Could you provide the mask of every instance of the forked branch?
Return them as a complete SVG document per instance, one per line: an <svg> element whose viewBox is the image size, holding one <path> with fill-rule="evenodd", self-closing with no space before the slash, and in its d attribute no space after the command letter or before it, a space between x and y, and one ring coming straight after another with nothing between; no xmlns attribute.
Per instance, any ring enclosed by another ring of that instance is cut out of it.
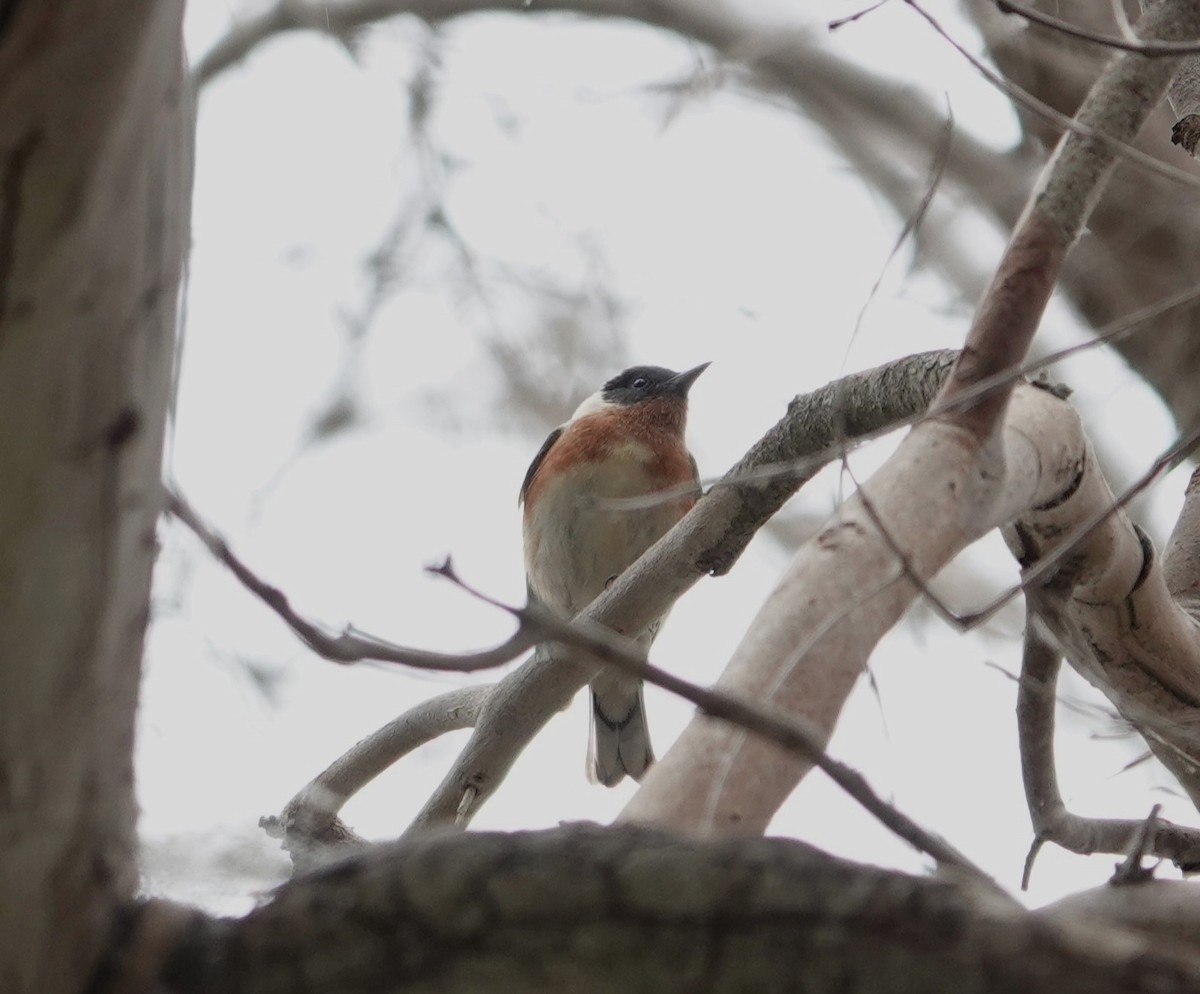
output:
<svg viewBox="0 0 1200 994"><path fill-rule="evenodd" d="M1130 841L1146 824L1139 820L1087 818L1068 812L1059 789L1054 756L1055 691L1062 655L1040 632L1036 617L1028 616L1024 651L1017 700L1017 722L1023 780L1035 839L1022 874L1022 889L1027 889L1035 857L1044 843L1052 842L1078 854L1124 853ZM1190 873L1200 868L1200 831L1157 819L1153 832L1146 838L1141 851L1172 860L1175 865Z"/></svg>
<svg viewBox="0 0 1200 994"><path fill-rule="evenodd" d="M801 714L827 735L875 645L918 593L921 586L905 577L879 588L900 565L908 564L923 583L978 536L1021 515L1064 514L1081 521L1113 501L1098 472L1077 420L1065 404L1029 387L1007 387L920 423L865 488L875 513L868 515L857 496L846 503L824 531L802 548L745 636L717 686ZM1113 60L1076 116L1085 129L1065 134L998 267L939 403L953 402L976 385L1022 363L1066 254L1089 215L1123 145L1130 141L1171 80L1174 62L1126 54ZM761 831L807 769L792 757L698 717L648 776L625 814L638 820L707 832ZM1113 619L1141 581L1142 543L1123 514L1113 514L1111 529L1095 531L1082 554L1101 557L1079 593L1099 601L1090 620ZM1178 40L1200 35L1200 1L1178 0L1153 9L1138 27L1144 38ZM1141 691L1167 693L1200 680L1188 657L1166 671L1139 673ZM1182 629L1167 607L1149 641L1175 646ZM846 610L861 591L881 588L868 602ZM1182 770L1195 752L1185 748L1174 769ZM1083 479L1087 498L1076 500ZM1071 606L1088 610L1081 596ZM1135 551L1137 568L1127 575ZM1132 693L1117 706L1132 704Z"/></svg>

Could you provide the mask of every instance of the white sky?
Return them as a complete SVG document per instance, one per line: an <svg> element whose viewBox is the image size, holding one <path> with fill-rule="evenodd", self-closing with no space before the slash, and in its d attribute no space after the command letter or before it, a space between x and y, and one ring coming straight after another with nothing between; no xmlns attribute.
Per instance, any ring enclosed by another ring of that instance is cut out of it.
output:
<svg viewBox="0 0 1200 994"><path fill-rule="evenodd" d="M394 641L449 650L489 645L507 634L507 619L424 575L421 567L451 552L465 578L504 599L523 596L516 489L541 439L518 431L497 404L497 380L482 342L489 333L523 341L528 315L503 277L505 269L582 287L597 255L609 290L623 302L631 359L679 368L714 360L693 393L690 439L704 475L719 475L781 414L789 397L851 370L961 340L967 315L903 253L891 266L854 342L850 333L903 223L838 160L804 118L776 106L719 92L696 94L675 109L648 89L690 76L697 50L645 28L528 16L484 16L444 30L431 135L454 167L438 177L449 217L480 259L481 290L465 294L444 246L407 261L406 282L376 317L366 342L359 391L365 423L325 443L303 444L311 420L335 394L345 352L344 314L360 308L367 286L361 266L421 177L408 126L407 82L419 62L421 29L403 20L372 31L354 59L330 40L299 33L270 43L201 96L192 265L179 415L168 466L190 500L264 577L282 586L299 609L334 626L349 622ZM346 670L317 659L174 525L165 527L137 750L147 888L235 912L286 875L287 861L256 825L350 744L421 699L464 681L364 666ZM933 621L899 628L872 661L880 694L860 685L830 746L908 813L948 838L1014 890L1030 838L1015 753L1012 683L987 663L1018 668L1020 614L1005 614L994 633L962 636ZM1008 107L900 4L892 4L834 35L829 45L952 106L957 122L974 121L998 147L1016 135ZM582 775L587 723L581 697L538 738L476 821L477 828L535 827L614 816L632 790L591 787ZM701 682L715 679L786 559L778 545L758 540L729 577L704 582L678 604L655 647L655 661ZM1156 800L1183 821L1189 809L1155 788L1167 779L1148 765L1117 776L1136 746L1091 740L1104 724L1061 714L1060 765L1069 804L1082 813L1141 817ZM1159 403L1113 359L1100 354L1062 373L1076 385L1091 428L1136 471L1171 434ZM780 812L773 829L862 860L913 869L926 865L814 774ZM360 833L394 837L440 779L466 733L431 743L367 788L344 812ZM1040 857L1031 898L1037 903L1105 878L1113 858L1083 859L1048 849ZM647 692L654 740L661 755L689 718L690 708L652 689ZM232 22L228 8L198 1L190 6L186 36L199 53ZM806 508L828 514L846 484L827 471L798 498ZM1158 489L1152 531L1165 537L1183 489L1178 476ZM997 588L1016 573L996 538L971 559L995 564ZM1055 345L1079 339L1070 313L1058 306L1047 323ZM813 28L853 8L829 1L807 5L804 24ZM973 234L983 265L996 258L998 235ZM855 458L860 477L887 455L883 445ZM950 3L930 4L974 48ZM1095 699L1072 677L1062 693ZM787 4L759 12L786 17Z"/></svg>

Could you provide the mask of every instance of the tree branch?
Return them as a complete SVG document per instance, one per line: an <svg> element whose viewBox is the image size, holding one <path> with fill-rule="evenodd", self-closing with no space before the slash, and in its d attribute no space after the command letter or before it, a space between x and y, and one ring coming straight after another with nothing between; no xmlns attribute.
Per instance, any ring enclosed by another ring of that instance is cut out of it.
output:
<svg viewBox="0 0 1200 994"><path fill-rule="evenodd" d="M928 580L967 544L1030 506L1054 501L1074 483L1085 441L1071 406L1044 390L1024 385L1016 391L1002 435L982 467L975 438L947 423L944 415L928 418L912 431L886 466L863 486L875 514L867 513L859 494L849 499L816 538L801 548L751 625L718 683L719 688L802 715L827 738L871 651L920 590L901 568L905 560L915 576ZM635 820L711 833L761 831L810 766L698 716L646 778L624 814Z"/></svg>
<svg viewBox="0 0 1200 994"><path fill-rule="evenodd" d="M845 378L791 403L787 413L731 471L700 500L688 515L613 583L581 616L620 634L637 635L705 574L726 572L758 529L797 489L846 446L843 440L887 429L923 413L954 359L951 352L921 354ZM526 744L595 674L597 665L576 652L543 646L526 663L500 681L462 754L414 821L411 831L437 824L465 822L494 791ZM465 810L459 808L468 790L474 793ZM840 399L844 407L835 417L833 402Z"/></svg>
<svg viewBox="0 0 1200 994"><path fill-rule="evenodd" d="M494 685L485 684L449 691L421 703L357 743L294 796L279 815L260 819L260 825L271 835L280 839L292 858L295 872L304 872L367 843L337 818L343 805L365 785L416 748L448 732L473 727Z"/></svg>
<svg viewBox="0 0 1200 994"><path fill-rule="evenodd" d="M396 663L426 670L458 672L471 672L503 665L533 647L534 642L519 632L495 648L468 654L450 654L405 647L347 628L337 636L306 619L292 608L289 599L281 589L265 582L234 553L226 542L198 515L178 492L166 485L166 510L196 535L214 557L229 569L243 586L273 611L315 653L330 661L347 664L368 660Z"/></svg>
<svg viewBox="0 0 1200 994"><path fill-rule="evenodd" d="M1038 915L996 904L987 895L939 876L918 878L835 859L791 840L741 839L705 844L649 830L576 828L523 834L442 834L390 846L283 885L270 902L238 920L183 917L172 907L152 903L130 916L126 941L113 957L126 974L145 976L178 994L326 994L475 990L598 994L615 990L694 991L802 990L816 994L855 991L985 991L995 994L1182 994L1200 986L1200 962L1179 950L1150 949L1130 931L1099 921L1078 928L1071 914Z"/></svg>
<svg viewBox="0 0 1200 994"><path fill-rule="evenodd" d="M1037 618L1027 614L1027 628L1017 700L1017 724L1024 786L1035 839L1022 876L1022 890L1027 889L1034 859L1043 842L1051 841L1072 852L1083 855L1125 852L1131 838L1145 825L1141 820L1084 818L1067 811L1059 789L1054 758L1055 690L1061 659L1059 651L1037 632ZM1144 851L1168 859L1187 873L1200 868L1200 831L1159 819Z"/></svg>
<svg viewBox="0 0 1200 994"><path fill-rule="evenodd" d="M584 619L566 623L535 601L519 608L501 603L464 583L448 563L436 571L476 597L515 616L523 629L527 628L542 641L551 641L575 647L629 676L649 682L695 704L708 716L728 723L776 745L820 768L828 777L888 829L920 851L934 858L942 867L956 869L1003 896L1004 892L991 878L948 842L930 833L876 793L860 773L828 755L821 736L804 722L776 709L701 686L667 672L645 660L636 644Z"/></svg>
<svg viewBox="0 0 1200 994"><path fill-rule="evenodd" d="M1073 552L1026 590L1026 599L1080 674L1098 687L1142 734L1159 760L1175 775L1194 803L1200 803L1200 726L1196 720L1200 701L1200 628L1169 591L1162 562L1148 537L1119 509L1104 477L1094 468L1095 459L1089 448L1081 461L1077 481L1062 499L1027 511L1005 530L1005 538L1027 575L1069 542ZM1091 527L1080 539L1081 524Z"/></svg>
<svg viewBox="0 0 1200 994"><path fill-rule="evenodd" d="M1019 365L1025 357L1069 249L1079 235L1124 147L1129 146L1146 118L1162 98L1179 64L1179 58L1150 59L1126 52L1115 58L1091 89L1075 117L1075 126L1065 132L1020 223L1016 227L966 339L961 357L942 393L945 400L977 379ZM1145 14L1138 26L1147 41L1193 39L1200 33L1200 6L1188 0L1168 0ZM1008 395L998 390L954 420L985 440L1001 420Z"/></svg>
<svg viewBox="0 0 1200 994"><path fill-rule="evenodd" d="M1144 41L1106 35L1076 25L1038 10L1020 5L1008 0L995 0L996 7L1003 13L1016 15L1030 22L1070 37L1086 41L1110 49L1134 53L1149 57L1180 56L1200 54L1200 43L1193 41Z"/></svg>

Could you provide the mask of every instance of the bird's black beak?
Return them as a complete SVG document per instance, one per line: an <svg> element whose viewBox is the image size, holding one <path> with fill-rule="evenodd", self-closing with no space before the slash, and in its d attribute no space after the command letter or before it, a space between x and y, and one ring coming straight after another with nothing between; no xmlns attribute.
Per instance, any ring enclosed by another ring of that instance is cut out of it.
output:
<svg viewBox="0 0 1200 994"><path fill-rule="evenodd" d="M675 374L664 385L665 391L686 397L693 383L708 367L711 363L705 362L689 370Z"/></svg>

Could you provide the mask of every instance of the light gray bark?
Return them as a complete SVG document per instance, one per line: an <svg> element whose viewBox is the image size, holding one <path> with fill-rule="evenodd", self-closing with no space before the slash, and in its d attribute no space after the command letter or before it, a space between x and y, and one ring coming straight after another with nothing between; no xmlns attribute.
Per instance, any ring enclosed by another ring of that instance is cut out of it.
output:
<svg viewBox="0 0 1200 994"><path fill-rule="evenodd" d="M7 994L53 994L81 991L108 939L113 912L135 886L132 736L159 500L159 472L173 357L175 319L190 197L191 101L181 57L182 0L65 0L18 5L0 40L0 988Z"/></svg>
<svg viewBox="0 0 1200 994"><path fill-rule="evenodd" d="M947 374L955 353L935 352L910 356L886 367L851 376L793 402L784 417L699 502L686 517L622 575L582 615L625 635L639 632L707 574L727 572L762 523L839 451L844 439L886 429L922 413ZM457 820L465 824L494 791L527 743L596 672L597 663L579 652L556 644L542 647L527 662L500 681L480 715L471 739L445 778L415 818L412 831ZM460 805L467 790L475 791L465 808Z"/></svg>

